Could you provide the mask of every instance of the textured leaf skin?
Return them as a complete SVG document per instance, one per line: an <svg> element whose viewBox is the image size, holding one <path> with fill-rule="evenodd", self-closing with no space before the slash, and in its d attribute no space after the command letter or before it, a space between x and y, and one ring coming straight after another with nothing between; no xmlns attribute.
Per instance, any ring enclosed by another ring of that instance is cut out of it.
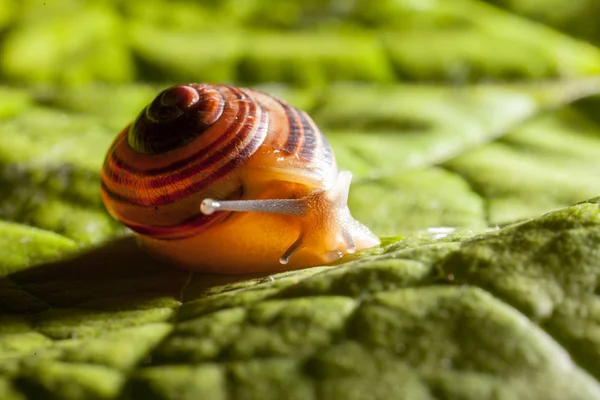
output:
<svg viewBox="0 0 600 400"><path fill-rule="evenodd" d="M145 399L518 399L600 399L600 319L597 289L600 271L600 173L597 160L600 153L600 59L595 5L589 0L535 0L353 1L153 0L147 2L0 0L0 399ZM332 143L340 166L355 174L349 202L353 214L382 237L382 246L346 258L331 266L260 276L201 275L166 265L141 252L130 234L105 213L99 194L99 171L105 152L116 134L164 87L184 81L213 81L245 85L276 94L310 113Z"/></svg>
<svg viewBox="0 0 600 400"><path fill-rule="evenodd" d="M282 398L288 392L299 398L387 398L404 395L413 398L486 398L497 392L508 398L600 398L596 364L599 356L588 345L594 341L594 294L599 256L597 248L588 243L600 241L600 210L596 201L565 208L531 221L474 236L465 235L423 240L402 249L401 242L389 245L379 254L336 267L316 268L261 278L194 275L155 263L127 241L71 259L28 269L9 275L14 289L39 301L37 313L20 314L16 308L5 315L0 335L1 369L12 389L30 396L49 396L58 386L62 398L115 398L184 398L193 396L255 398ZM549 252L551 246L561 246L561 253ZM374 391L373 380L381 383Z"/></svg>

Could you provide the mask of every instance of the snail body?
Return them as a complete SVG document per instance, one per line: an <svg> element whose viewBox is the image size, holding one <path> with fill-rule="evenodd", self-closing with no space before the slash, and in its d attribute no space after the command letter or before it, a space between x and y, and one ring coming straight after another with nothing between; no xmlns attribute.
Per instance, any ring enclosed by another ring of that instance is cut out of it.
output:
<svg viewBox="0 0 600 400"><path fill-rule="evenodd" d="M108 212L136 233L139 244L153 255L186 269L227 274L265 272L327 264L348 253L377 245L380 241L366 227L353 219L346 204L352 175L346 171L339 172L329 143L307 114L268 94L227 85L191 84L175 86L161 92L141 113L135 121L118 134L107 154L102 171L102 197Z"/></svg>

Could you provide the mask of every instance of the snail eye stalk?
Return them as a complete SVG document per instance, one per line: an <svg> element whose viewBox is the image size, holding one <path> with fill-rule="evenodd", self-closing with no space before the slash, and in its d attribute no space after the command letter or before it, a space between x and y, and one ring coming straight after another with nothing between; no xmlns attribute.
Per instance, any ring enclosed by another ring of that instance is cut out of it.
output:
<svg viewBox="0 0 600 400"><path fill-rule="evenodd" d="M307 205L305 199L277 199L255 200L233 200L219 201L208 198L202 201L200 209L205 215L210 215L217 211L253 212L275 213L289 215L305 215Z"/></svg>

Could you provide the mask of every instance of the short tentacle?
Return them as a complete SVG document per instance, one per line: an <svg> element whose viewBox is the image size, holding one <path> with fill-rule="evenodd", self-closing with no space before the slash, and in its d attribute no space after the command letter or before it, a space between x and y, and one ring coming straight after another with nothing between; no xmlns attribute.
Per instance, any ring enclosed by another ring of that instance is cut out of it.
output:
<svg viewBox="0 0 600 400"><path fill-rule="evenodd" d="M303 247L304 247L303 242L303 235L300 235L289 247L279 259L280 264L287 264L292 256L299 250Z"/></svg>

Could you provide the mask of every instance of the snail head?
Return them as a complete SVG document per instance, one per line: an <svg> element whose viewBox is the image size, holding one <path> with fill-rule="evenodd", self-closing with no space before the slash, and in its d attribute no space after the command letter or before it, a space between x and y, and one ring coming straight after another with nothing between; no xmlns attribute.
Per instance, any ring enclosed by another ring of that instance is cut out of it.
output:
<svg viewBox="0 0 600 400"><path fill-rule="evenodd" d="M163 91L148 105L131 125L128 134L128 143L137 152L147 154L162 154L185 145L200 135L219 119L223 111L224 105L224 99L218 91L206 85L191 84L174 86Z"/></svg>

